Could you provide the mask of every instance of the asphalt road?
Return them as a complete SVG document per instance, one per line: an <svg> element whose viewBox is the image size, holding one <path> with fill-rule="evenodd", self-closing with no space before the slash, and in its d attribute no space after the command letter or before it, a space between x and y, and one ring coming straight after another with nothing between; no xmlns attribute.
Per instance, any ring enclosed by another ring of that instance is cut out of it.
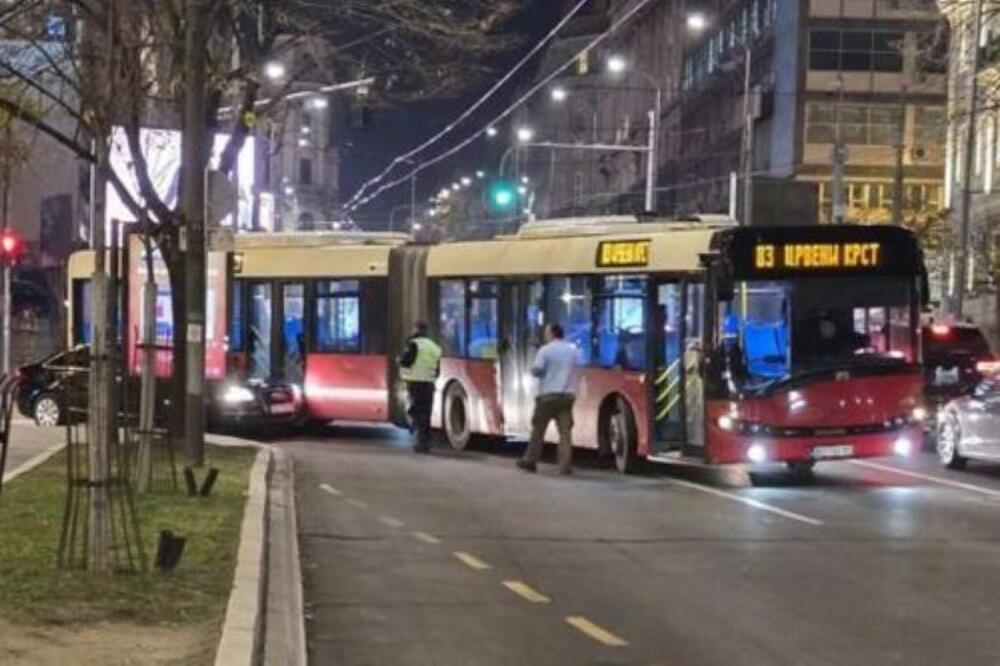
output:
<svg viewBox="0 0 1000 666"><path fill-rule="evenodd" d="M640 477L621 477L584 454L577 475L563 479L548 464L535 476L513 469L516 446L417 457L395 430L340 427L278 443L295 455L309 653L313 664L577 664L750 665L999 664L1000 653L1000 466L972 465L966 473L943 472L927 453L908 461L821 464L812 485L796 485L780 474L763 475L755 488L738 469L701 470L659 465Z"/></svg>

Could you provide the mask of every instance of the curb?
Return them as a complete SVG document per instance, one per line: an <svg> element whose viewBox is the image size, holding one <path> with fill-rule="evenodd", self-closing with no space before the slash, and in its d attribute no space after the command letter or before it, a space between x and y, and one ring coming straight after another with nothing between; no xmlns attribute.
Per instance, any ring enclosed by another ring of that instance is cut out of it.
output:
<svg viewBox="0 0 1000 666"><path fill-rule="evenodd" d="M263 635L264 605L267 587L267 580L268 482L274 458L273 450L269 447L231 437L225 441L212 437L210 443L215 444L258 448L258 453L250 474L247 499L245 505L232 590L230 594L221 635L214 662L218 666L254 666L258 661Z"/></svg>

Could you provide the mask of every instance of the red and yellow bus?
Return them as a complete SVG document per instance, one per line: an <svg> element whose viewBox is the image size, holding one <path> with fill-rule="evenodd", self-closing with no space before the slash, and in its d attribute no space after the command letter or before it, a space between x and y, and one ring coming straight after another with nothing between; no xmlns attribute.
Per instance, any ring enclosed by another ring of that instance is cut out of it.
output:
<svg viewBox="0 0 1000 666"><path fill-rule="evenodd" d="M802 472L819 460L906 454L920 446L921 393L919 316L927 291L921 252L913 235L903 229L887 227L823 226L741 228L722 218L640 223L633 218L590 218L531 223L510 237L426 246L392 234L290 234L237 236L226 297L228 380L279 380L298 387L304 418L319 421L404 422L406 401L394 362L415 320L426 320L445 351L433 423L453 447L463 449L473 437L524 437L528 433L535 388L529 369L545 324L558 321L579 348L583 365L575 415L575 444L613 454L619 469L628 473L645 457L681 457L714 463L783 462Z"/></svg>

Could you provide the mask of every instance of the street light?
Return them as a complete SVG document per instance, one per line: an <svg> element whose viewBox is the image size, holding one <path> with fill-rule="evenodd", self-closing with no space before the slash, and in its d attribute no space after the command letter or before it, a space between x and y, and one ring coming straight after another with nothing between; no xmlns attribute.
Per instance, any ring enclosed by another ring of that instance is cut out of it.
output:
<svg viewBox="0 0 1000 666"><path fill-rule="evenodd" d="M329 107L329 100L325 97L320 97L318 96L311 99L310 103L312 107L317 110L323 110Z"/></svg>
<svg viewBox="0 0 1000 666"><path fill-rule="evenodd" d="M462 177L460 182L463 187L467 187L471 186L472 182L472 178L465 176L467 177Z"/></svg>
<svg viewBox="0 0 1000 666"><path fill-rule="evenodd" d="M489 126L486 130L486 135L491 138L492 138L498 135L498 131L495 127L491 126Z"/></svg>
<svg viewBox="0 0 1000 666"><path fill-rule="evenodd" d="M279 61L270 61L264 64L263 72L266 78L270 80L275 81L285 78L287 70L284 64Z"/></svg>
<svg viewBox="0 0 1000 666"><path fill-rule="evenodd" d="M688 29L694 32L700 32L707 27L707 17L702 13L698 12L694 12L687 15L686 24Z"/></svg>
<svg viewBox="0 0 1000 666"><path fill-rule="evenodd" d="M484 171L480 170L479 169L476 173L476 177L477 179L481 179L485 178L486 174Z"/></svg>
<svg viewBox="0 0 1000 666"><path fill-rule="evenodd" d="M461 186L458 182L454 182L451 186L452 190L457 191L461 188Z"/></svg>
<svg viewBox="0 0 1000 666"><path fill-rule="evenodd" d="M521 143L528 143L532 141L534 137L534 130L526 126L522 126L517 129L516 134L517 140Z"/></svg>
<svg viewBox="0 0 1000 666"><path fill-rule="evenodd" d="M566 100L568 96L567 90L560 86L558 86L553 88L550 92L550 96L553 101L558 103L562 102Z"/></svg>
<svg viewBox="0 0 1000 666"><path fill-rule="evenodd" d="M446 199L444 200L450 199L451 195L451 191L447 188L443 188L438 194L438 199Z"/></svg>
<svg viewBox="0 0 1000 666"><path fill-rule="evenodd" d="M606 62L607 70L613 74L621 74L625 72L628 67L627 61L623 56L615 54L609 57Z"/></svg>
<svg viewBox="0 0 1000 666"><path fill-rule="evenodd" d="M521 180L522 184L527 185L530 181L530 180L529 176L522 176Z"/></svg>

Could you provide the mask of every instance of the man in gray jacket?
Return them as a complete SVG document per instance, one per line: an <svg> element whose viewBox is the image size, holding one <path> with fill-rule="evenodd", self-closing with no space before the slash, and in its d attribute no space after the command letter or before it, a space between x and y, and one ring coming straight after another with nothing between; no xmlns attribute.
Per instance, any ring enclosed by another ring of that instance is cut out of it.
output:
<svg viewBox="0 0 1000 666"><path fill-rule="evenodd" d="M531 439L523 458L516 465L527 472L535 472L544 444L544 437L550 422L555 420L559 434L558 465L560 474L571 474L573 410L579 375L579 351L575 345L564 340L564 331L558 323L551 323L545 329L546 344L538 350L532 369L532 374L539 378L539 388L533 413Z"/></svg>

